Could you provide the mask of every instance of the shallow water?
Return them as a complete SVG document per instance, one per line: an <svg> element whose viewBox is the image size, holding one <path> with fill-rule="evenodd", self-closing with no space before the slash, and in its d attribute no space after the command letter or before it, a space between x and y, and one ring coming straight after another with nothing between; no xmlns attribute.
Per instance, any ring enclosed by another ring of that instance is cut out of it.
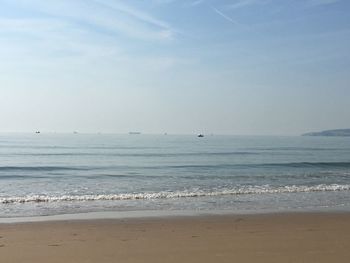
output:
<svg viewBox="0 0 350 263"><path fill-rule="evenodd" d="M302 137L206 136L200 139L195 136L149 135L25 134L1 134L0 139L0 217L13 217L47 215L100 211L186 210L197 211L244 211L251 212L337 209L341 211L350 210L350 138L342 137Z"/></svg>

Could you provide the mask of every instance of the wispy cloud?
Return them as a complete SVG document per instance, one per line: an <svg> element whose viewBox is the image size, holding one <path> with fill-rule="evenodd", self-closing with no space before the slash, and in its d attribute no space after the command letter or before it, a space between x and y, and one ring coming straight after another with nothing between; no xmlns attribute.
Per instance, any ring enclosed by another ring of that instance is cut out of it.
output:
<svg viewBox="0 0 350 263"><path fill-rule="evenodd" d="M139 10L135 9L130 6L126 5L124 2L105 0L95 0L96 2L118 11L122 12L136 19L144 22L161 28L170 29L170 25L167 23L161 20L157 19L149 14Z"/></svg>
<svg viewBox="0 0 350 263"><path fill-rule="evenodd" d="M151 0L151 2L158 4L168 4L173 2L177 0Z"/></svg>
<svg viewBox="0 0 350 263"><path fill-rule="evenodd" d="M37 65L41 63L47 64L57 63L57 60L74 63L78 60L85 64L89 61L102 58L120 56L122 48L109 36L103 36L95 32L90 32L83 28L54 18L13 18L9 19L0 19L1 38L0 51L2 57L8 61L7 65L21 61L21 66L26 61Z"/></svg>
<svg viewBox="0 0 350 263"><path fill-rule="evenodd" d="M156 18L150 14L130 6L123 1L100 0L88 1L79 0L71 1L66 0L56 1L45 1L33 0L29 1L19 0L6 1L12 5L16 5L29 10L39 11L44 14L72 23L78 23L108 33L115 33L134 38L146 40L168 40L174 38L174 31L170 25L164 21Z"/></svg>
<svg viewBox="0 0 350 263"><path fill-rule="evenodd" d="M188 4L188 6L196 6L204 2L204 0L197 0L195 1L194 1Z"/></svg>
<svg viewBox="0 0 350 263"><path fill-rule="evenodd" d="M226 20L236 25L240 25L240 24L227 15L222 12L216 8L214 7L210 7L214 10L213 11Z"/></svg>
<svg viewBox="0 0 350 263"><path fill-rule="evenodd" d="M306 3L310 6L318 6L327 5L334 4L341 1L342 0L310 0Z"/></svg>
<svg viewBox="0 0 350 263"><path fill-rule="evenodd" d="M93 0L89 1L77 0L73 1L63 0L58 1L22 0L8 0L7 3L16 15L6 18L0 16L0 57L7 61L6 65L7 69L36 68L43 70L51 68L81 68L98 66L102 68L122 68L128 64L132 70L137 64L149 66L149 61L158 61L154 68L167 68L180 62L171 55L158 54L155 52L150 55L146 53L138 54L137 59L133 57L133 52L129 44L135 45L145 42L149 42L155 45L171 44L175 31L168 23L139 8L126 4L121 1ZM35 16L22 15L35 12ZM16 12L19 8L22 12ZM110 67L105 65L114 65Z"/></svg>
<svg viewBox="0 0 350 263"><path fill-rule="evenodd" d="M234 3L229 5L229 9L236 9L241 8L255 4L259 3L259 1L257 0L239 0Z"/></svg>

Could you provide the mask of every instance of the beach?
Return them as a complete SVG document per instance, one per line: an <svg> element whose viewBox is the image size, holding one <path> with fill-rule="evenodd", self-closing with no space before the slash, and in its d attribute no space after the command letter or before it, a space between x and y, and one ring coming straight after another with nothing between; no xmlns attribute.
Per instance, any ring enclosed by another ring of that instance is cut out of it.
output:
<svg viewBox="0 0 350 263"><path fill-rule="evenodd" d="M74 263L87 262L262 262L348 262L350 255L350 213L274 213L276 214L244 215L220 215L123 219L79 220L6 224L0 224L0 262L12 263L23 262L29 263L58 262Z"/></svg>

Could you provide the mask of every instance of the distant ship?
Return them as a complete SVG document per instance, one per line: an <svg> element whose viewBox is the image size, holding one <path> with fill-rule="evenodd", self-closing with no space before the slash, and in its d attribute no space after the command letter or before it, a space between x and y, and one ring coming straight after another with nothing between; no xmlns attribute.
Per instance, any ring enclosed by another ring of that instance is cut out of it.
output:
<svg viewBox="0 0 350 263"><path fill-rule="evenodd" d="M37 131L34 133L39 134L40 134L40 131Z"/></svg>
<svg viewBox="0 0 350 263"><path fill-rule="evenodd" d="M140 132L129 132L130 135L140 135L142 133Z"/></svg>
<svg viewBox="0 0 350 263"><path fill-rule="evenodd" d="M204 135L202 134L198 134L197 137L204 137Z"/></svg>

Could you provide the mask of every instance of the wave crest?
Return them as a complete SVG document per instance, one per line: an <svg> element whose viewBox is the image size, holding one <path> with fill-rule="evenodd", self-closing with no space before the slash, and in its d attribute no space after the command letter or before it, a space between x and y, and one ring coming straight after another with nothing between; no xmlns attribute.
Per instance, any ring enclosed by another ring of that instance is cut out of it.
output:
<svg viewBox="0 0 350 263"><path fill-rule="evenodd" d="M276 187L262 186L252 186L230 189L225 189L214 191L205 191L201 190L193 191L160 192L146 193L135 193L113 194L82 195L67 195L57 196L35 195L12 197L0 197L0 203L4 204L23 203L28 203L35 202L33 203L46 202L64 202L87 201L103 201L126 200L139 200L162 199L187 198L202 197L235 195L258 194L296 193L309 192L350 191L350 185L346 185L330 184L331 185L319 184L321 185L309 186L296 186L296 185Z"/></svg>

